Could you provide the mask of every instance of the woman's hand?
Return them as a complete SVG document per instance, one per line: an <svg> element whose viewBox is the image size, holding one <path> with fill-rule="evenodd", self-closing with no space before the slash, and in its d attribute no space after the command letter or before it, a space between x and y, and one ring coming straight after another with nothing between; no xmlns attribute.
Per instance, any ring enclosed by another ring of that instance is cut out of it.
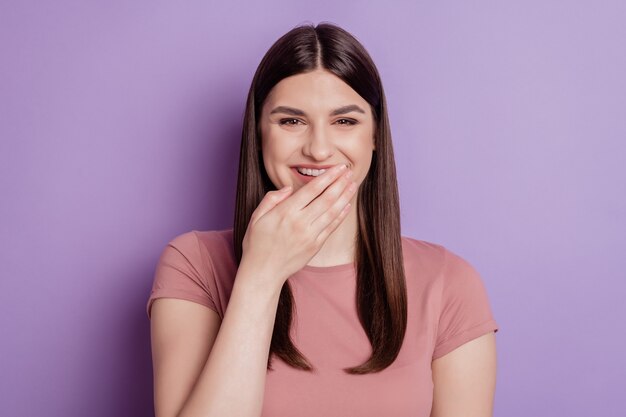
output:
<svg viewBox="0 0 626 417"><path fill-rule="evenodd" d="M350 178L351 172L341 163L329 169L306 184L293 194L292 188L268 192L251 216L242 244L242 258L240 266L244 264L256 271L263 271L262 275L280 288L289 276L300 270L321 248L328 237L345 218L349 207L349 202L357 188L356 184Z"/></svg>

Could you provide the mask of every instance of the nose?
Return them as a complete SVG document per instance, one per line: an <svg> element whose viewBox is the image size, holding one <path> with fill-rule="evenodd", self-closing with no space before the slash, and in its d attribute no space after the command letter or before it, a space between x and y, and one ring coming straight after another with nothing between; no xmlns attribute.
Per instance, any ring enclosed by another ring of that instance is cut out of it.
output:
<svg viewBox="0 0 626 417"><path fill-rule="evenodd" d="M303 154L315 160L325 160L332 156L334 152L334 143L330 133L322 126L317 126L311 127L309 135L303 149Z"/></svg>

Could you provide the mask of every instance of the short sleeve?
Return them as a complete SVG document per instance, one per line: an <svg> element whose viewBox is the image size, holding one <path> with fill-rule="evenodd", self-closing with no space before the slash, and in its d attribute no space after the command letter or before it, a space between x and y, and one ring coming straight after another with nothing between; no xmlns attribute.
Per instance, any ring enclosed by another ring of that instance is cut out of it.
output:
<svg viewBox="0 0 626 417"><path fill-rule="evenodd" d="M146 309L148 318L151 318L151 308L155 299L162 298L175 298L187 300L201 304L217 312L216 306L207 281L211 272L206 269L200 248L198 239L194 232L190 231L177 236L167 244L161 253L157 263L152 286Z"/></svg>
<svg viewBox="0 0 626 417"><path fill-rule="evenodd" d="M485 287L479 274L473 266L461 257L446 249L444 265L442 272L442 289L439 320L435 345L432 360L436 359L450 352L461 345L487 333L498 331L498 325L493 316Z"/></svg>

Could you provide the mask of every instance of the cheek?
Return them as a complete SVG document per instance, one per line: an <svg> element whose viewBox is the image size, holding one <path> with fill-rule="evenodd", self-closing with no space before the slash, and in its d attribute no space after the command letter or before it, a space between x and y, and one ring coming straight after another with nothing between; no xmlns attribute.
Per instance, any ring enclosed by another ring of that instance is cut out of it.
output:
<svg viewBox="0 0 626 417"><path fill-rule="evenodd" d="M344 140L344 149L352 155L357 161L361 162L366 160L371 159L373 148L374 141L371 136L366 132L360 132Z"/></svg>
<svg viewBox="0 0 626 417"><path fill-rule="evenodd" d="M296 143L293 137L280 132L270 132L270 134L266 136L262 146L262 150L265 158L274 162L282 162L290 156L294 152Z"/></svg>
<svg viewBox="0 0 626 417"><path fill-rule="evenodd" d="M266 164L270 162L276 158L276 154L279 149L277 145L276 136L272 135L270 131L264 131L262 134L261 144L261 148L263 156L263 159Z"/></svg>
<svg viewBox="0 0 626 417"><path fill-rule="evenodd" d="M270 134L265 136L264 135L261 142L262 154L262 158L265 169L269 177L276 186L285 181L285 175L283 166L289 158L289 150L286 141L278 135L274 134Z"/></svg>
<svg viewBox="0 0 626 417"><path fill-rule="evenodd" d="M284 159L285 149L275 138L271 138L262 146L263 158L266 163L275 163L279 162Z"/></svg>
<svg viewBox="0 0 626 417"><path fill-rule="evenodd" d="M272 147L270 144L269 139L265 134L261 140L261 157L265 170L270 178L274 177L273 165L272 162L274 159Z"/></svg>
<svg viewBox="0 0 626 417"><path fill-rule="evenodd" d="M358 161L356 161L359 166L359 175L363 180L367 175L368 173L371 168L372 156L372 152L367 152L369 153L364 153L360 155Z"/></svg>
<svg viewBox="0 0 626 417"><path fill-rule="evenodd" d="M370 170L373 157L373 141L371 137L366 134L361 134L350 142L349 148L346 148L346 152L349 152L349 156L357 166L359 171L358 176L360 181L364 180Z"/></svg>

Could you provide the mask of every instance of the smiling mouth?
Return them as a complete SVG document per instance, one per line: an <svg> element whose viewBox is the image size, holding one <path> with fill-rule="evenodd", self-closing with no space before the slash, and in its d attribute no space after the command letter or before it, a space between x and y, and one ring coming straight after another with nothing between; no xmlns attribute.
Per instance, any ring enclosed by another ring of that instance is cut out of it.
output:
<svg viewBox="0 0 626 417"><path fill-rule="evenodd" d="M302 181L307 182L312 180L318 176L304 174L299 171L298 170L295 166L291 169L293 173L294 171L295 176Z"/></svg>
<svg viewBox="0 0 626 417"><path fill-rule="evenodd" d="M295 167L295 168L300 174L315 177L320 175L324 173L327 169L313 169L301 168Z"/></svg>

